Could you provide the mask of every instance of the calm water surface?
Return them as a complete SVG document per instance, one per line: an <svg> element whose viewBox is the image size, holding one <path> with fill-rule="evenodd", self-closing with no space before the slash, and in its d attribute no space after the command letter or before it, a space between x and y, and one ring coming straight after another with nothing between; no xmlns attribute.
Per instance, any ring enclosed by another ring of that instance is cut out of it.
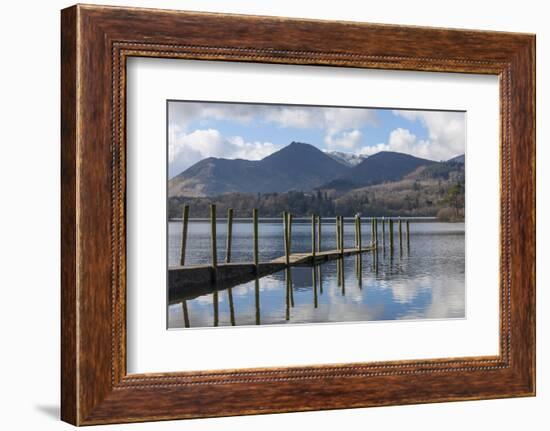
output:
<svg viewBox="0 0 550 431"><path fill-rule="evenodd" d="M295 267L246 283L184 301L171 303L168 308L168 328L185 328L184 311L186 307L189 327L198 327L360 321L460 318L465 317L465 260L464 223L415 222L411 222L410 248L406 244L403 225L403 248L399 247L396 225L394 254L390 253L388 227L386 223L386 247L379 246L378 259L372 253L363 253L361 257L351 256L312 267ZM205 221L194 221L189 224L186 264L204 264L210 262L210 223ZM280 221L262 221L259 226L260 261L267 261L284 255L283 227ZM233 223L232 262L252 262L252 224L247 219ZM311 252L311 225L307 222L294 221L292 229L292 252ZM168 222L169 266L177 266L179 258L181 233L181 222ZM336 249L334 221L323 221L322 234L322 250ZM226 225L222 219L217 225L218 261L223 262L225 258ZM351 248L354 243L353 221L349 220L345 227L345 246ZM362 228L364 246L370 242L370 222L364 222ZM379 244L382 243L382 230L379 222Z"/></svg>

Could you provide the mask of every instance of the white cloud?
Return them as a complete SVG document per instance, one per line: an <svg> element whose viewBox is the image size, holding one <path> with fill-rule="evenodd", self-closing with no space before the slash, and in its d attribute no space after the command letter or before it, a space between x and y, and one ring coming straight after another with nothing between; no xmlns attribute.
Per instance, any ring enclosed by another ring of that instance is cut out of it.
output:
<svg viewBox="0 0 550 431"><path fill-rule="evenodd" d="M388 145L390 151L395 151L410 154L419 157L430 159L436 159L438 158L433 156L441 151L437 147L436 149L434 144L425 140L420 140L412 133L407 129L399 128L392 131L389 136Z"/></svg>
<svg viewBox="0 0 550 431"><path fill-rule="evenodd" d="M445 160L457 155L449 152L449 148L433 142L429 140L424 140L420 139L409 130L402 128L397 128L390 132L388 139L388 143L380 143L373 146L366 146L358 150L358 154L365 155L370 155L375 154L381 151L391 151L409 154L418 157L433 160Z"/></svg>
<svg viewBox="0 0 550 431"><path fill-rule="evenodd" d="M242 158L250 160L260 160L280 149L280 147L270 142L246 142L241 136L228 137L228 141L233 146L229 150L223 157L234 158Z"/></svg>
<svg viewBox="0 0 550 431"><path fill-rule="evenodd" d="M258 110L258 119L265 122L272 123L285 128L290 127L303 129L324 127L324 123L325 121L323 113L319 108L312 108L285 106L262 106L262 108Z"/></svg>
<svg viewBox="0 0 550 431"><path fill-rule="evenodd" d="M390 132L387 142L366 146L364 142L366 136L365 127L378 126L379 121L375 110L346 108L332 108L279 105L264 105L198 102L174 102L169 104L170 112L170 174L176 174L202 158L213 157L260 159L280 148L271 142L247 142L241 137L224 137L215 129L208 128L207 122L213 120L231 121L241 124L271 124L282 128L321 129L324 133L324 145L331 150L352 152L358 155L371 155L381 151L398 151L433 160L445 160L465 152L465 116L464 112L418 111L394 110L394 115L413 122L419 122L427 131L428 136L423 140L414 134L414 128L407 128L406 122ZM188 130L191 123L198 130Z"/></svg>
<svg viewBox="0 0 550 431"><path fill-rule="evenodd" d="M354 129L350 131L344 131L334 134L327 134L325 138L325 143L329 149L348 150L355 150L359 145L361 141L362 135L361 131L357 129Z"/></svg>
<svg viewBox="0 0 550 431"><path fill-rule="evenodd" d="M323 128L334 132L363 127L367 125L377 125L377 118L375 110L347 108L318 107L306 106L246 104L228 103L196 102L171 102L169 106L170 112L170 123L184 129L191 121L210 120L221 120L234 121L243 124L249 123L253 120L268 123L273 123L281 127L312 128Z"/></svg>
<svg viewBox="0 0 550 431"><path fill-rule="evenodd" d="M393 130L390 135L389 146L392 147L392 134L395 141L394 144L395 148L401 146L409 151L410 154L435 160L446 160L455 156L465 153L465 141L466 137L465 120L465 114L461 112L435 111L412 111L394 110L393 114L407 119L410 121L420 121L428 130L428 140L419 140L409 132L409 137L400 129Z"/></svg>
<svg viewBox="0 0 550 431"><path fill-rule="evenodd" d="M254 118L256 114L258 106L247 104L229 104L202 102L171 102L169 105L169 118L170 126L175 126L182 130L186 130L189 124L196 121L213 120L229 120L243 124L250 123Z"/></svg>
<svg viewBox="0 0 550 431"><path fill-rule="evenodd" d="M363 156L369 156L377 153L383 151L389 151L390 149L388 144L382 143L378 143L378 144L370 146L364 146L360 148L357 150L357 154Z"/></svg>
<svg viewBox="0 0 550 431"><path fill-rule="evenodd" d="M328 133L337 133L344 130L357 129L367 126L378 126L378 119L376 115L376 111L368 109L338 108L328 108L324 110L324 122Z"/></svg>
<svg viewBox="0 0 550 431"><path fill-rule="evenodd" d="M195 122L199 124L206 121L217 120L233 121L242 124L248 124L252 122L273 124L281 128L322 129L325 133L325 141L331 149L340 150L356 150L360 143L360 133L358 129L368 126L378 126L378 119L375 111L366 109L297 106L281 105L260 105L225 103L192 102L173 102L169 104L170 114L170 127L176 127L180 130L186 131L190 123Z"/></svg>
<svg viewBox="0 0 550 431"><path fill-rule="evenodd" d="M374 126L378 125L378 120L375 111L366 109L319 107L300 107L278 106L264 106L260 112L260 120L274 123L281 127L310 128L320 128L324 130L326 134L325 140L343 132L352 133L356 130L368 126Z"/></svg>
<svg viewBox="0 0 550 431"><path fill-rule="evenodd" d="M242 137L238 136L226 138L216 129L199 129L187 134L177 126L171 126L169 130L169 177L176 175L183 171L195 163L207 157L215 157L235 159L240 158L251 160L258 160L263 158L279 149L278 145L268 142L246 142Z"/></svg>
<svg viewBox="0 0 550 431"><path fill-rule="evenodd" d="M357 149L357 154L371 155L381 151L392 151L405 153L432 160L447 160L455 156L465 153L465 116L463 112L419 111L412 111L394 110L393 114L411 121L418 121L427 129L428 135L427 139L421 139L408 129L404 127L396 128L390 132L387 143L382 143L372 146L368 146Z"/></svg>
<svg viewBox="0 0 550 431"><path fill-rule="evenodd" d="M302 107L277 107L277 109L270 109L265 116L263 120L276 123L281 127L312 128L319 128L324 130L325 134L324 141L328 148L333 150L348 151L357 149L361 143L362 135L359 129L368 126L375 126L378 124L376 114L373 110L345 108L324 108Z"/></svg>

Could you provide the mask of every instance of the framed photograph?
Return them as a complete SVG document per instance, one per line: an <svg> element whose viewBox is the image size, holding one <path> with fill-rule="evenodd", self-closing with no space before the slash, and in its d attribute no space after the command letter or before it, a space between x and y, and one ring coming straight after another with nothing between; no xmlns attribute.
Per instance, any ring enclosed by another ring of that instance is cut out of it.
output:
<svg viewBox="0 0 550 431"><path fill-rule="evenodd" d="M465 112L366 108L168 100L168 118L168 258L168 329L252 325L465 318L465 152L466 130ZM304 142L291 141L299 136Z"/></svg>
<svg viewBox="0 0 550 431"><path fill-rule="evenodd" d="M535 392L535 35L81 5L62 10L62 185L62 419L76 425L97 424L529 396Z"/></svg>

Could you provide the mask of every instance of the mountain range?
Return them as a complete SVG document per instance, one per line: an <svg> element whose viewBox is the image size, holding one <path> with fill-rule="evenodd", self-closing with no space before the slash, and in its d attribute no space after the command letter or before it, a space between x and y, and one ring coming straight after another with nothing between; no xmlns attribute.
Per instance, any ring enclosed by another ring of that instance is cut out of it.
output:
<svg viewBox="0 0 550 431"><path fill-rule="evenodd" d="M261 160L254 161L239 159L205 158L169 180L168 189L169 197L202 197L219 195L227 193L267 193L297 191L309 192L315 190L329 189L350 190L370 185L399 180L420 167L433 165L441 162L419 158L403 153L383 151L358 161L349 162L334 155L323 152L316 147L305 143L294 142ZM461 155L451 160L459 164Z"/></svg>

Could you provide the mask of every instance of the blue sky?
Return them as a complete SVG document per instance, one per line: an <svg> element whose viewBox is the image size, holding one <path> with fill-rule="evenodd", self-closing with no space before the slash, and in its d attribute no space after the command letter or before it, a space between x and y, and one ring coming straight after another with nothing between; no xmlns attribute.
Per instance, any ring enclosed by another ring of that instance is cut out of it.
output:
<svg viewBox="0 0 550 431"><path fill-rule="evenodd" d="M324 151L340 151L368 156L384 150L401 152L434 160L445 160L465 152L465 112L422 111L363 108L319 107L295 105L279 105L170 101L168 107L169 178L176 175L206 157L240 158L258 160L282 148L293 141L305 142L314 145Z"/></svg>

